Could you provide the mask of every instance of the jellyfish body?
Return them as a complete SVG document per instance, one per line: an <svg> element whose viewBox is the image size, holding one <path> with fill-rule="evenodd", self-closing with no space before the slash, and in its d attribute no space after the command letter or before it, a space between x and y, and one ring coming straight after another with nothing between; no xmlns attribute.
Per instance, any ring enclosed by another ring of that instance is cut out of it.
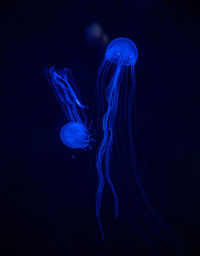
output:
<svg viewBox="0 0 200 256"><path fill-rule="evenodd" d="M78 90L74 79L71 70L66 68L62 69L56 71L54 66L45 70L46 76L53 90L53 91L59 102L67 119L68 123L64 125L61 129L60 133L60 137L63 144L70 148L77 149L83 149L90 148L90 142L92 141L91 136L89 130L86 125L86 116L84 112L85 106L81 103L77 95L78 94Z"/></svg>
<svg viewBox="0 0 200 256"><path fill-rule="evenodd" d="M164 227L163 222L154 209L154 197L157 197L157 190L153 188L150 175L146 170L141 162L142 157L136 152L137 130L135 127L136 117L135 104L136 100L135 67L138 57L138 53L136 45L130 40L126 38L117 38L110 43L106 50L104 58L98 70L97 83L97 87L100 113L102 120L100 127L102 131L102 139L96 157L96 165L98 174L99 182L97 189L96 208L97 219L101 232L102 240L104 240L104 233L100 217L100 213L103 193L105 185L108 184L114 197L114 216L117 217L120 209L126 217L133 228L150 246L155 247L159 244L158 240L160 239L170 247L177 256L177 251L169 241L162 233L160 227Z"/></svg>
<svg viewBox="0 0 200 256"><path fill-rule="evenodd" d="M68 123L61 128L60 135L61 140L65 146L72 148L79 148L83 149L88 147L90 140L90 135L89 135L87 127L83 124L79 122L73 122L73 121Z"/></svg>
<svg viewBox="0 0 200 256"><path fill-rule="evenodd" d="M104 240L104 234L102 226L100 219L100 211L101 203L105 180L109 185L112 191L114 197L115 205L115 217L119 216L118 215L118 207L119 201L113 184L110 179L110 157L112 149L113 141L113 132L118 106L118 96L119 96L121 80L126 66L130 66L133 70L138 56L137 49L135 45L131 40L124 38L119 38L112 41L109 45L106 51L104 59L99 69L98 74L97 83L100 84L102 91L104 88L104 84L107 73L109 68L113 65L114 71L111 79L109 83L106 88L106 92L107 110L103 117L102 130L103 128L103 138L97 153L96 162L97 169L99 178L99 183L97 191L96 210L97 218L101 231L102 236L102 240ZM103 73L102 81L100 83L100 77ZM104 179L103 169L105 172L105 177ZM103 91L99 94L102 95Z"/></svg>

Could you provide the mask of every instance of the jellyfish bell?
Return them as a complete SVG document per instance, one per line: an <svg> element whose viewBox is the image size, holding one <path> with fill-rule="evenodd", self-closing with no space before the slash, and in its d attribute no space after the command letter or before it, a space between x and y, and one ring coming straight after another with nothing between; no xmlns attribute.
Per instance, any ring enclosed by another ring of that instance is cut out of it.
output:
<svg viewBox="0 0 200 256"><path fill-rule="evenodd" d="M135 46L134 42L127 38L118 38L111 41L106 50L105 57L106 60L111 62L112 63L121 65L134 66L137 61L138 57L138 53L136 45Z"/></svg>
<svg viewBox="0 0 200 256"><path fill-rule="evenodd" d="M60 134L61 142L62 140L63 144L70 148L77 149L84 149L88 147L89 147L90 137L90 135L87 128L83 123L77 122L70 122L66 124L61 128Z"/></svg>

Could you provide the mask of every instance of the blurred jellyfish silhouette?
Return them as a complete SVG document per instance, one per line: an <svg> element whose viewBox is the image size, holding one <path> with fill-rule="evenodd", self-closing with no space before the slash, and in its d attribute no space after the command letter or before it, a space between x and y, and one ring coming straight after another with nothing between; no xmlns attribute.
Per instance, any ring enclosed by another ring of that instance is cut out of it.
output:
<svg viewBox="0 0 200 256"><path fill-rule="evenodd" d="M100 23L98 22L94 22L90 24L89 24L86 29L85 32L85 37L86 41L89 45L93 45L99 43L99 42L106 45L109 41L108 35L105 33Z"/></svg>
<svg viewBox="0 0 200 256"><path fill-rule="evenodd" d="M52 88L54 93L58 100L67 119L68 123L61 128L60 135L61 140L67 147L75 149L82 149L91 148L90 142L92 141L91 135L87 126L86 117L84 110L87 107L82 104L79 99L77 95L79 95L77 87L71 71L70 69L66 68L57 70L57 72L54 67L45 68L45 73L48 80Z"/></svg>
<svg viewBox="0 0 200 256"><path fill-rule="evenodd" d="M138 52L135 44L130 40L126 38L118 38L110 42L106 50L104 58L99 68L97 76L97 98L99 102L99 116L101 137L102 137L96 158L96 164L99 181L96 197L96 211L97 219L101 232L102 240L104 240L104 233L101 221L100 214L103 192L106 185L110 187L110 191L114 202L114 216L117 217L120 211L126 218L131 227L153 248L162 253L166 252L166 247L169 248L169 255L178 255L178 252L165 236L168 229L158 213L160 211L159 207L162 199L153 183L145 163L137 142L138 136L136 122L136 94L135 71L135 65L138 59Z"/></svg>

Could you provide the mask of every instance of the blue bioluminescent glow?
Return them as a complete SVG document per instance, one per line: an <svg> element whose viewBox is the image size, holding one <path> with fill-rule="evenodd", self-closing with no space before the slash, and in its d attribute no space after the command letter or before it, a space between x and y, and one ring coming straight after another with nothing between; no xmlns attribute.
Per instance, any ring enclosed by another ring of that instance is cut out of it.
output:
<svg viewBox="0 0 200 256"><path fill-rule="evenodd" d="M79 122L69 122L61 128L60 135L60 137L63 143L64 144L69 147L72 148L80 148L84 149L84 148L88 147L89 143L89 136L87 128L81 123Z"/></svg>
<svg viewBox="0 0 200 256"><path fill-rule="evenodd" d="M96 162L97 169L99 178L99 183L97 191L96 210L97 218L101 231L102 236L102 240L104 240L104 234L102 226L100 219L100 210L105 180L109 185L112 191L114 197L115 205L115 217L119 216L118 215L118 206L119 202L118 197L113 184L110 178L110 157L112 149L113 141L113 133L115 122L118 106L118 99L120 90L121 80L126 67L129 66L132 70L134 75L134 67L138 57L137 49L135 45L131 40L124 38L119 38L112 41L107 48L104 59L99 69L98 73L97 82L97 86L101 86L100 90L102 90L100 94L102 96L104 87L106 86L107 73L113 64L112 70L113 74L105 90L107 106L107 110L103 117L102 130L103 128L103 138L97 153ZM105 176L104 178L103 169L105 172Z"/></svg>
<svg viewBox="0 0 200 256"><path fill-rule="evenodd" d="M45 70L46 75L51 86L61 106L68 121L68 123L64 125L61 129L60 134L61 142L68 147L75 149L81 149L90 148L90 142L92 141L91 136L88 129L86 125L86 117L84 111L84 109L87 107L82 104L77 96L78 93L76 84L72 74L71 70L66 68L57 70L57 72L53 66Z"/></svg>
<svg viewBox="0 0 200 256"><path fill-rule="evenodd" d="M138 53L136 45L130 40L126 38L117 38L110 43L106 50L104 58L99 68L97 78L97 86L100 114L103 123L99 124L102 137L96 158L96 164L99 181L96 197L96 214L102 237L104 241L104 234L100 216L101 205L104 188L107 183L114 198L114 216L117 217L120 210L129 222L135 231L140 234L149 245L158 251L162 250L164 244L175 252L175 255L179 254L163 233L167 228L162 219L158 213L161 202L159 193L152 181L151 176L146 167L141 151L136 149L138 138L136 119L136 94L135 71L135 65L138 59Z"/></svg>

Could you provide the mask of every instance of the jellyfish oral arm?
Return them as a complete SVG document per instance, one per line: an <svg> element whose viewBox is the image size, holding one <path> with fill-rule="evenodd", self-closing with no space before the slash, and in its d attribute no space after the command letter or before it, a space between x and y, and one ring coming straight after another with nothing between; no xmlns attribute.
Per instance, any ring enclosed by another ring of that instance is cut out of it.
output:
<svg viewBox="0 0 200 256"><path fill-rule="evenodd" d="M63 79L62 77L58 75L58 77L60 80L59 82L58 78L55 82L58 84L64 93L65 94L65 98L69 101L70 104L75 103L79 106L79 107L84 108L86 107L82 105L74 92L68 81Z"/></svg>
<svg viewBox="0 0 200 256"><path fill-rule="evenodd" d="M69 122L70 121L81 121L80 118L79 109L77 108L83 109L86 107L81 103L76 94L73 88L74 87L75 87L73 80L73 76L71 75L71 71L68 69L62 69L57 71L55 71L54 66L50 68L45 70L46 73L50 79L48 79L53 90Z"/></svg>
<svg viewBox="0 0 200 256"><path fill-rule="evenodd" d="M120 79L121 71L121 67L117 65L117 68L113 78L106 89L106 97L108 105L107 110L103 118L103 138L97 153L96 163L99 179L99 183L97 191L96 210L97 218L100 229L102 236L102 240L104 239L104 235L102 225L100 219L100 212L101 202L103 191L105 181L104 180L103 169L105 169L105 178L111 189L114 197L115 205L115 217L119 216L118 215L118 198L113 185L110 179L109 168L110 170L110 155L112 150L113 138L113 128L117 111L118 99L119 92L118 81ZM104 160L104 166L102 165Z"/></svg>

